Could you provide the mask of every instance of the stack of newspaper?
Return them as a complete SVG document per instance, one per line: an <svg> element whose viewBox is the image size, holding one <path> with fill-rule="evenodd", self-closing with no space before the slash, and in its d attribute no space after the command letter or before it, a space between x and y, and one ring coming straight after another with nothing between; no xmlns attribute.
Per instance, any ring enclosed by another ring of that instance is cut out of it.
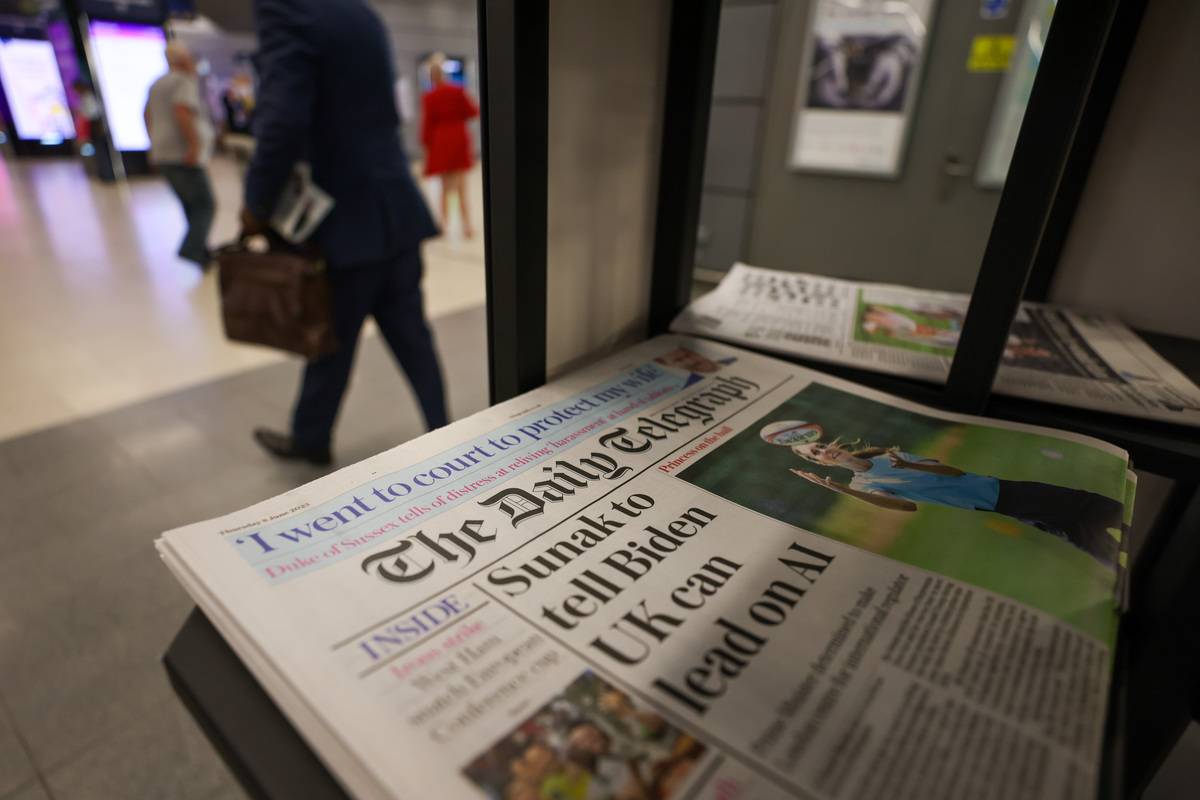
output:
<svg viewBox="0 0 1200 800"><path fill-rule="evenodd" d="M736 264L715 290L696 300L672 323L672 331L702 335L774 352L936 382L946 381L970 300L967 295L772 270ZM994 388L1000 394L1191 426L1200 426L1200 389L1117 319L1110 316L1077 312L1045 304L1023 303L1011 328Z"/></svg>
<svg viewBox="0 0 1200 800"><path fill-rule="evenodd" d="M650 340L592 367L242 512L168 532L157 543L166 563L335 776L355 797L650 798L1087 797L1096 792L1118 606L1115 596L1135 487L1124 451L1072 433L945 414L747 351L671 335Z"/></svg>

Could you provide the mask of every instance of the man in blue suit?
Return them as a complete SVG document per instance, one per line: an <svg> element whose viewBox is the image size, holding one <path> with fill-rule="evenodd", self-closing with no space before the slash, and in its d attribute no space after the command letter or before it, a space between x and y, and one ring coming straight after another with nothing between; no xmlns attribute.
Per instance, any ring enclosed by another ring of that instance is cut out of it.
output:
<svg viewBox="0 0 1200 800"><path fill-rule="evenodd" d="M260 445L277 457L329 464L332 430L350 374L360 329L370 314L415 391L428 429L447 423L441 371L424 315L420 284L422 269L420 242L439 233L412 176L400 139L390 47L382 22L363 0L254 0L260 85L254 123L257 146L246 180L242 221L246 233L262 230L298 160L311 161L313 181L332 196L336 205L314 234L327 262L338 351L307 363L294 410L290 435L262 428L253 432Z"/></svg>

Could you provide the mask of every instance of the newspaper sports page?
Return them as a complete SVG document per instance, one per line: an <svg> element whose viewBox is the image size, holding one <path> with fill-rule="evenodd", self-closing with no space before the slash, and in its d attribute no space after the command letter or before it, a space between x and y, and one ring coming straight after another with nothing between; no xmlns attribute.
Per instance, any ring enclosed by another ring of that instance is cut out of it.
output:
<svg viewBox="0 0 1200 800"><path fill-rule="evenodd" d="M1125 453L1094 439L1045 429L945 414L772 359L703 340L668 335L650 340L580 372L249 509L166 533L157 544L166 563L337 778L356 797L572 798L949 797L1094 797L1127 531L1135 486Z"/></svg>
<svg viewBox="0 0 1200 800"><path fill-rule="evenodd" d="M714 337L731 343L939 383L946 380L970 299L968 295L836 279L736 264L715 290L693 302L671 325L673 331ZM1122 323L1109 316L1076 312L1045 304L1023 303L1010 332L994 388L1000 394L1191 426L1200 426L1200 389Z"/></svg>

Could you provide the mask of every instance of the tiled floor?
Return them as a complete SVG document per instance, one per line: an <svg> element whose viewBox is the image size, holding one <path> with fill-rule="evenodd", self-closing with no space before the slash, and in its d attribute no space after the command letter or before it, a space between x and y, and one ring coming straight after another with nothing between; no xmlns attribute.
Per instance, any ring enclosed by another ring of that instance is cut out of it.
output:
<svg viewBox="0 0 1200 800"><path fill-rule="evenodd" d="M260 423L285 427L300 364L267 350L229 344L220 333L215 281L173 257L183 224L176 202L162 181L146 177L116 186L89 181L74 161L0 161L0 799L97 798L209 798L241 796L235 783L169 688L159 658L192 605L154 553L152 540L165 529L244 506L313 479L318 470L271 461L250 441L249 430ZM459 239L455 219L446 238L427 243L424 291L444 363L452 414L458 418L484 406L486 398L482 244ZM335 444L339 463L352 463L421 433L412 394L377 338L370 335L363 344ZM220 208L212 242L228 240L235 232L240 176L236 163L219 158L211 170Z"/></svg>
<svg viewBox="0 0 1200 800"><path fill-rule="evenodd" d="M89 180L75 160L0 161L0 361L4 371L4 391L0 393L0 439L124 405L157 394L280 360L272 351L229 344L221 334L214 274L205 275L174 256L184 223L177 203L163 180L144 176L116 186ZM426 244L425 292L430 317L482 304L484 297L482 243L460 240L456 218L447 237ZM234 238L240 201L240 167L231 159L217 158L211 170L219 211L211 241L215 244ZM476 209L481 208L479 170L470 182ZM424 187L433 201L437 186L427 183Z"/></svg>
<svg viewBox="0 0 1200 800"><path fill-rule="evenodd" d="M0 589L0 798L211 798L240 796L236 786L169 688L159 658L192 604L156 556L152 539L170 527L227 512L314 479L320 470L272 461L251 442L248 431L256 424L285 422L300 367L292 361L259 368L0 443L0 529L5 530ZM363 348L339 427L335 453L346 465L421 434L416 401L376 337ZM477 308L440 317L434 324L455 418L471 413L487 403L483 311Z"/></svg>

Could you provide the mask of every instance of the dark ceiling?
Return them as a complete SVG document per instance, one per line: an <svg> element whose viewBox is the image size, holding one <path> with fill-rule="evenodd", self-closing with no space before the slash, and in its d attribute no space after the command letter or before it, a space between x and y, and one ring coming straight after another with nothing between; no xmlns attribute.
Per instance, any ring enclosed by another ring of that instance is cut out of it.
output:
<svg viewBox="0 0 1200 800"><path fill-rule="evenodd" d="M253 23L252 4L251 0L195 0L194 4L197 12L211 19L216 25L225 30L243 32L253 32Z"/></svg>

